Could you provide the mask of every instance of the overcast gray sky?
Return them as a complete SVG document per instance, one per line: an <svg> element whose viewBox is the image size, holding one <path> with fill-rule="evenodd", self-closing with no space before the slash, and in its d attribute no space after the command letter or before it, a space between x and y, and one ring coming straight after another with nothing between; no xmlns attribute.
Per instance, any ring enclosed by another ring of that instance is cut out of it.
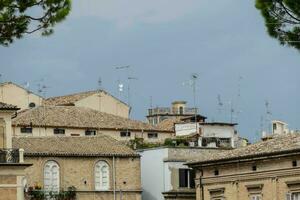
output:
<svg viewBox="0 0 300 200"><path fill-rule="evenodd" d="M253 140L257 137L257 133L260 129L260 118L265 115L265 100L269 101L273 119L280 119L289 123L291 128L300 128L300 106L299 80L300 68L300 53L293 49L281 46L267 35L260 13L255 9L253 0L150 0L74 0L71 15L62 23L55 27L55 32L52 36L45 38L38 35L32 35L16 42L8 48L0 47L0 71L5 81L12 81L22 84L28 81L32 90L36 91L37 80L44 79L44 83L49 87L46 96L62 95L74 92L96 89L98 78L102 78L104 88L111 93L118 96L117 83L119 79L127 87L126 76L138 77L131 84L131 95L133 110L132 117L144 120L152 96L154 106L169 106L173 100L186 100L193 106L192 101L193 97L191 88L183 83L190 79L191 73L199 73L199 79L197 86L197 105L203 115L207 116L209 120L230 121L230 100L240 113L235 119L239 124L240 134ZM115 70L115 66L131 65L130 72ZM223 109L219 113L217 98L219 94L224 104ZM237 99L239 80L239 76L243 77L240 82L241 97ZM121 97L126 101L126 91Z"/></svg>

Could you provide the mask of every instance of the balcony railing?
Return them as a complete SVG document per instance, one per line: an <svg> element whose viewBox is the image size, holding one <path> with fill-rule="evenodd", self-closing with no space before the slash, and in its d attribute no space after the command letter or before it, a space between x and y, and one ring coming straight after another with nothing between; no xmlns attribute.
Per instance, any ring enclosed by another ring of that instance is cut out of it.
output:
<svg viewBox="0 0 300 200"><path fill-rule="evenodd" d="M0 163L18 163L22 162L23 159L23 151L24 150L20 150L22 151L22 153L21 153L19 149L0 149ZM20 157L20 153L22 154L21 157ZM21 160L20 158L21 158L22 158Z"/></svg>
<svg viewBox="0 0 300 200"><path fill-rule="evenodd" d="M182 110L178 109L174 109L167 107L159 107L157 108L149 109L148 112L149 115L166 114L188 114L192 115L193 114L198 113L198 109L196 108L183 108Z"/></svg>

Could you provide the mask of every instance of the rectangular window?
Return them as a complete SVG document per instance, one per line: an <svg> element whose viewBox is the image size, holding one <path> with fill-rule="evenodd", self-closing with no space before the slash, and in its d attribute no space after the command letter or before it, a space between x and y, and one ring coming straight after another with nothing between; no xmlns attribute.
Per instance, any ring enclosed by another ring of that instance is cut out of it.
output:
<svg viewBox="0 0 300 200"><path fill-rule="evenodd" d="M262 200L262 198L261 194L254 194L250 195L250 200Z"/></svg>
<svg viewBox="0 0 300 200"><path fill-rule="evenodd" d="M95 136L96 134L96 130L86 130L85 133L86 136Z"/></svg>
<svg viewBox="0 0 300 200"><path fill-rule="evenodd" d="M195 177L195 171L193 170L189 170L189 178L190 188L195 188L195 179L196 175Z"/></svg>
<svg viewBox="0 0 300 200"><path fill-rule="evenodd" d="M32 128L30 127L22 127L21 129L21 133L32 133Z"/></svg>
<svg viewBox="0 0 300 200"><path fill-rule="evenodd" d="M183 188L188 187L188 179L189 169L179 169L179 187Z"/></svg>
<svg viewBox="0 0 300 200"><path fill-rule="evenodd" d="M53 130L54 134L65 134L65 129L60 128L56 128Z"/></svg>
<svg viewBox="0 0 300 200"><path fill-rule="evenodd" d="M275 122L273 125L273 130L276 130L277 128L277 124Z"/></svg>
<svg viewBox="0 0 300 200"><path fill-rule="evenodd" d="M158 138L158 133L148 133L148 138Z"/></svg>
<svg viewBox="0 0 300 200"><path fill-rule="evenodd" d="M127 131L122 131L121 133L120 131L120 136L123 137L130 137L131 136L131 132Z"/></svg>

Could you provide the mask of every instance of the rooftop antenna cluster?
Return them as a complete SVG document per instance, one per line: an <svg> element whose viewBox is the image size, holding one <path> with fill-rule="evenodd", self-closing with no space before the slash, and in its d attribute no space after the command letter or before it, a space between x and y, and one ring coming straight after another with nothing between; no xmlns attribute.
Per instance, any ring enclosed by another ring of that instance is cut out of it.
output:
<svg viewBox="0 0 300 200"><path fill-rule="evenodd" d="M125 71L126 71L127 79L127 103L130 108L131 108L132 104L131 106L131 81L135 80L139 80L138 79L137 77L133 77L129 75L129 70L130 72L131 66L129 65L125 65L127 66L121 66L115 67L116 70ZM124 85L120 80L119 78L118 81L118 86L119 98L121 98L121 94L124 90Z"/></svg>

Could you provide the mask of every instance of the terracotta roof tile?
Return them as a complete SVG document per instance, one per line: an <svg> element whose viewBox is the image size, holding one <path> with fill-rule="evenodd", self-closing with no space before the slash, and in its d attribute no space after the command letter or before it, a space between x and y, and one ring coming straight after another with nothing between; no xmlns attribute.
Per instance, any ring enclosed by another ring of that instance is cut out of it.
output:
<svg viewBox="0 0 300 200"><path fill-rule="evenodd" d="M21 113L15 118L14 118L12 123L14 126L18 126L51 127L78 128L90 128L101 129L124 130L136 130L167 132L167 131L161 129L144 122L129 119L98 111L93 109L81 107L69 106L41 106Z"/></svg>
<svg viewBox="0 0 300 200"><path fill-rule="evenodd" d="M289 151L299 150L300 153L300 133L295 133L297 134L289 134L274 136L270 139L265 141L261 141L244 147L232 150L225 151L221 153L212 153L210 157L205 159L196 159L188 163L190 164L213 163L213 162L233 160L241 159L251 157L258 157L263 156L269 154L280 154Z"/></svg>
<svg viewBox="0 0 300 200"><path fill-rule="evenodd" d="M20 109L16 106L9 104L5 104L7 103L0 102L0 110L18 110Z"/></svg>
<svg viewBox="0 0 300 200"><path fill-rule="evenodd" d="M61 105L59 106L70 105L74 105L74 103L78 101L88 97L95 94L99 93L99 90L95 90L93 91L89 91L76 93L68 95L53 97L51 97L43 101L44 105L52 106ZM124 104L127 105L127 104L118 99L107 92L103 90L101 90L101 93L103 93L112 97Z"/></svg>
<svg viewBox="0 0 300 200"><path fill-rule="evenodd" d="M112 138L108 136L102 135L98 135L100 136L78 137L63 136L53 137L13 137L13 148L23 148L25 151L25 155L38 156L130 156L137 157L138 155L131 149Z"/></svg>

